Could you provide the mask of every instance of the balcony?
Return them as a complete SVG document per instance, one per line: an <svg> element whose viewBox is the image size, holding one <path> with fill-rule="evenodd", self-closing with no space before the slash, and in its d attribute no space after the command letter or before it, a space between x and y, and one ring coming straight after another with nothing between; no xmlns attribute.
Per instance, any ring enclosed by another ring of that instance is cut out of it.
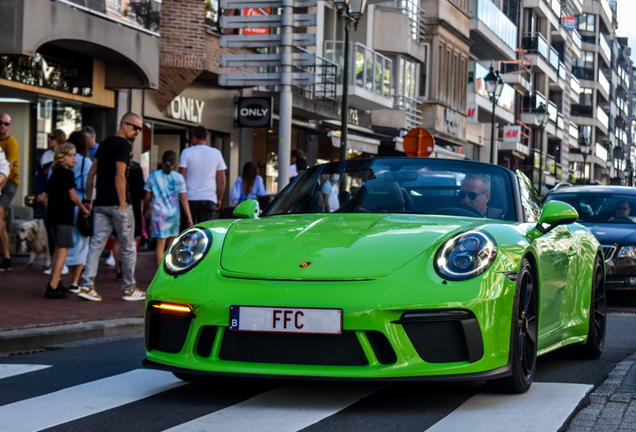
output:
<svg viewBox="0 0 636 432"><path fill-rule="evenodd" d="M568 33L572 34L571 35L572 41L573 42L571 46L572 50L572 57L577 59L581 57L582 43L581 35L579 33L576 29Z"/></svg>
<svg viewBox="0 0 636 432"><path fill-rule="evenodd" d="M598 82L600 89L605 93L603 94L602 92L602 96L606 99L604 100L609 101L610 91L610 84L602 70L598 70Z"/></svg>
<svg viewBox="0 0 636 432"><path fill-rule="evenodd" d="M423 63L426 59L426 47L422 44L424 35L424 11L412 0L395 0L376 4L375 7L373 25L374 34L384 36L373 38L373 49L380 52L400 53L407 54Z"/></svg>
<svg viewBox="0 0 636 432"><path fill-rule="evenodd" d="M574 8L574 15L579 15L583 13L583 4L582 0L572 0L572 4Z"/></svg>
<svg viewBox="0 0 636 432"><path fill-rule="evenodd" d="M127 1L107 0L52 0L70 6L118 23L124 26L131 26L135 28L148 30L154 33L159 33L161 0L131 0Z"/></svg>
<svg viewBox="0 0 636 432"><path fill-rule="evenodd" d="M523 8L530 8L534 9L537 14L543 18L547 19L554 28L558 28L560 25L560 20L561 16L560 12L557 16L555 9L560 9L560 0L523 0Z"/></svg>
<svg viewBox="0 0 636 432"><path fill-rule="evenodd" d="M515 122L521 127L521 131L518 142L507 142L503 141L503 129L500 129L498 136L499 143L498 144L498 150L502 152L516 152L528 156L530 155L530 136L531 130L528 126L524 124L519 121Z"/></svg>
<svg viewBox="0 0 636 432"><path fill-rule="evenodd" d="M422 126L422 110L417 109L418 101L415 99L400 95L395 97L396 102L393 108L405 112L406 116L406 123L407 129L411 129Z"/></svg>
<svg viewBox="0 0 636 432"><path fill-rule="evenodd" d="M516 90L522 94L529 93L532 89L533 78L531 69L530 69L519 62L513 63L506 63L502 64L501 76L505 83L513 86Z"/></svg>
<svg viewBox="0 0 636 432"><path fill-rule="evenodd" d="M33 57L44 47L51 47L54 43L57 50L65 50L73 57L85 56L103 60L105 65L105 88L157 88L159 84L159 66L157 57L159 52L158 26L152 23L158 22L159 2L144 2L148 8L148 13L141 13L142 9L134 9L133 5L141 2L129 2L130 14L126 16L118 16L105 8L104 0L91 2L91 7L83 6L84 2L31 0L1 0L3 16L8 17L0 28L0 52L4 55L21 55Z"/></svg>
<svg viewBox="0 0 636 432"><path fill-rule="evenodd" d="M556 68L549 63L551 54L550 53L550 49L544 36L538 32L533 34L528 34L522 37L522 48L526 53L526 55L531 62L533 68L539 72L547 75L551 80L555 82L557 81L558 58L558 53L556 53Z"/></svg>
<svg viewBox="0 0 636 432"><path fill-rule="evenodd" d="M605 112L600 106L597 106L596 111L596 117L599 121L601 125L605 127L606 131L610 130L609 129L609 117ZM607 132L604 133L607 135Z"/></svg>
<svg viewBox="0 0 636 432"><path fill-rule="evenodd" d="M354 108L364 110L389 109L393 108L393 100L391 92L391 88L393 81L392 61L379 53L357 42L352 42L350 46L350 65L349 88L349 105ZM342 82L342 66L344 54L344 41L324 41L324 55L326 60L337 65L339 71L338 82ZM342 86L339 84L337 92L339 99L342 94Z"/></svg>
<svg viewBox="0 0 636 432"><path fill-rule="evenodd" d="M610 65L612 60L611 50L609 45L603 33L599 33L600 36L599 41L599 45L601 49L601 53L605 55L605 59L608 65Z"/></svg>
<svg viewBox="0 0 636 432"><path fill-rule="evenodd" d="M492 107L492 103L487 92L484 79L489 72L485 67L478 63L474 63L475 67L474 78L474 82L468 84L468 102L477 104L479 108L479 113L487 113L487 118L483 117L480 121L491 123ZM505 122L510 123L514 123L514 108L516 92L512 86L505 84L501 95L497 103L496 111L495 115Z"/></svg>
<svg viewBox="0 0 636 432"><path fill-rule="evenodd" d="M471 51L478 59L513 60L516 58L517 40L517 26L490 0L472 0L471 9L472 9L470 25L470 37L475 42L471 47Z"/></svg>

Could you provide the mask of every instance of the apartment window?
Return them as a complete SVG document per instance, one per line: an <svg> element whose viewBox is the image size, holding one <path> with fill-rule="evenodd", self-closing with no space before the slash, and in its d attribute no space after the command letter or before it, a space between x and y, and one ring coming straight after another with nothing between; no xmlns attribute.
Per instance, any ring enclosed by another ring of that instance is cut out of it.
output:
<svg viewBox="0 0 636 432"><path fill-rule="evenodd" d="M585 13L578 16L578 30L583 31L595 32L595 21L596 16L592 14Z"/></svg>
<svg viewBox="0 0 636 432"><path fill-rule="evenodd" d="M214 29L218 29L219 19L219 13L220 9L218 0L205 0L205 24L213 28Z"/></svg>
<svg viewBox="0 0 636 432"><path fill-rule="evenodd" d="M579 136L589 140L591 137L592 126L586 125L588 126L579 126Z"/></svg>
<svg viewBox="0 0 636 432"><path fill-rule="evenodd" d="M425 45L426 52L425 57L425 63L420 66L420 74L419 91L418 95L420 99L424 99L428 98L428 71L429 63L428 58L429 50L429 46Z"/></svg>
<svg viewBox="0 0 636 432"><path fill-rule="evenodd" d="M399 56L394 63L399 69L395 72L397 76L395 94L397 96L404 96L411 99L415 99L417 94L417 79L419 72L419 64L401 56Z"/></svg>
<svg viewBox="0 0 636 432"><path fill-rule="evenodd" d="M582 105L588 106L592 106L592 103L593 89L587 88L581 88L581 92L579 98L579 104Z"/></svg>

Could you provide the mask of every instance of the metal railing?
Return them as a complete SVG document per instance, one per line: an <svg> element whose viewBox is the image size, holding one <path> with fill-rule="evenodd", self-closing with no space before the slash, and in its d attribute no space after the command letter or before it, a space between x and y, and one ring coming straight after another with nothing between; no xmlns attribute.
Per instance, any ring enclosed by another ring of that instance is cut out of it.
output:
<svg viewBox="0 0 636 432"><path fill-rule="evenodd" d="M159 33L161 0L51 0L53 1L64 4L111 21L117 22L119 24L155 34Z"/></svg>
<svg viewBox="0 0 636 432"><path fill-rule="evenodd" d="M327 104L333 106L337 106L337 91L339 67L336 63L322 57L316 55L316 64L308 66L293 66L293 73L301 72L314 74L315 79L314 84L308 85L292 85L292 93L307 99ZM259 67L259 72L282 72L282 67L280 66ZM276 92L281 90L279 86L259 86L260 91ZM294 52L310 53L310 52L300 47L295 47ZM275 48L272 52L276 52Z"/></svg>
<svg viewBox="0 0 636 432"><path fill-rule="evenodd" d="M395 108L406 112L406 121L408 129L411 129L422 126L422 110L417 109L418 101L415 99L405 96L401 95L397 95L395 98L394 110Z"/></svg>
<svg viewBox="0 0 636 432"><path fill-rule="evenodd" d="M599 45L601 49L606 56L609 60L611 63L612 59L611 50L607 41L603 33L599 33L600 36L599 41Z"/></svg>
<svg viewBox="0 0 636 432"><path fill-rule="evenodd" d="M538 53L544 57L547 61L549 58L549 52L548 45L547 41L543 35L539 33L532 34L527 34L522 37L522 48L528 53Z"/></svg>
<svg viewBox="0 0 636 432"><path fill-rule="evenodd" d="M602 89L609 95L610 93L610 84L602 70L598 69L598 82Z"/></svg>
<svg viewBox="0 0 636 432"><path fill-rule="evenodd" d="M393 0L386 2L378 3L376 7L387 9L391 9L398 10L409 17L411 38L419 42L423 42L425 35L425 18L424 20L425 11L419 5L419 1L415 0Z"/></svg>
<svg viewBox="0 0 636 432"><path fill-rule="evenodd" d="M476 18L481 21L501 39L507 45L515 51L517 48L517 26L506 16L502 10L498 8L492 0L473 0L473 9L477 14Z"/></svg>

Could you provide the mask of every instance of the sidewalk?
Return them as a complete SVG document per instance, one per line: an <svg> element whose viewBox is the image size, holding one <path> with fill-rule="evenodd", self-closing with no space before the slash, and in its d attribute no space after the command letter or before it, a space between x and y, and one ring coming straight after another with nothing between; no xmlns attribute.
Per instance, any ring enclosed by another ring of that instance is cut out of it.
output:
<svg viewBox="0 0 636 432"><path fill-rule="evenodd" d="M27 266L28 256L12 257L12 270L0 274L0 352L15 351L7 349L6 340L12 338L12 330L48 327L40 331L32 330L26 333L34 335L47 333L50 339L51 334L58 333L65 334L66 341L58 338L55 343L64 342L93 336L96 327L106 328L104 335L124 334L116 332L143 332L144 301L126 302L121 299L121 280L115 279L116 273L115 267L106 266L101 258L95 287L103 299L100 303L81 299L74 294L68 293L68 299L52 300L44 297L48 276L43 274L44 269L42 257L32 266ZM140 252L137 257L136 273L137 287L145 291L148 287L155 273L154 252ZM70 327L66 324L94 322L92 326L83 326L88 333L81 335L78 325ZM70 273L61 278L66 287L70 284ZM26 342L19 350L39 348ZM73 327L78 329L79 333L72 332ZM122 320L129 318L136 318L136 320ZM116 320L108 322L103 320Z"/></svg>

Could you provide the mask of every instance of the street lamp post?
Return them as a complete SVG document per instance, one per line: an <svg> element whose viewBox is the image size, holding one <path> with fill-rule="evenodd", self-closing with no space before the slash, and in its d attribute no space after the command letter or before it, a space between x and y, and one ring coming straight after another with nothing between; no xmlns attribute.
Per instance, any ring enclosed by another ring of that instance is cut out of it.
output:
<svg viewBox="0 0 636 432"><path fill-rule="evenodd" d="M548 118L546 106L542 101L539 106L535 111L536 119L541 131L540 146L540 157L539 176L538 191L540 196L542 193L542 187L543 165L543 155L544 133L545 127L547 123Z"/></svg>
<svg viewBox="0 0 636 432"><path fill-rule="evenodd" d="M347 158L348 109L348 88L349 80L350 40L349 35L352 23L357 30L357 25L363 14L366 6L367 0L332 0L337 9L339 19L344 19L344 48L342 93L341 116L340 160L343 161Z"/></svg>
<svg viewBox="0 0 636 432"><path fill-rule="evenodd" d="M583 157L583 165L582 169L583 175L583 185L587 184L586 183L586 176L585 172L586 166L586 160L589 155L590 155L591 145L590 147L589 142L585 137L581 137L580 144L580 151Z"/></svg>
<svg viewBox="0 0 636 432"><path fill-rule="evenodd" d="M497 102L502 93L504 85L503 79L500 76L499 71L495 71L491 65L489 72L484 79L486 88L492 103L492 119L491 142L491 150L490 163L495 164L495 156L494 158L495 150L495 111Z"/></svg>

